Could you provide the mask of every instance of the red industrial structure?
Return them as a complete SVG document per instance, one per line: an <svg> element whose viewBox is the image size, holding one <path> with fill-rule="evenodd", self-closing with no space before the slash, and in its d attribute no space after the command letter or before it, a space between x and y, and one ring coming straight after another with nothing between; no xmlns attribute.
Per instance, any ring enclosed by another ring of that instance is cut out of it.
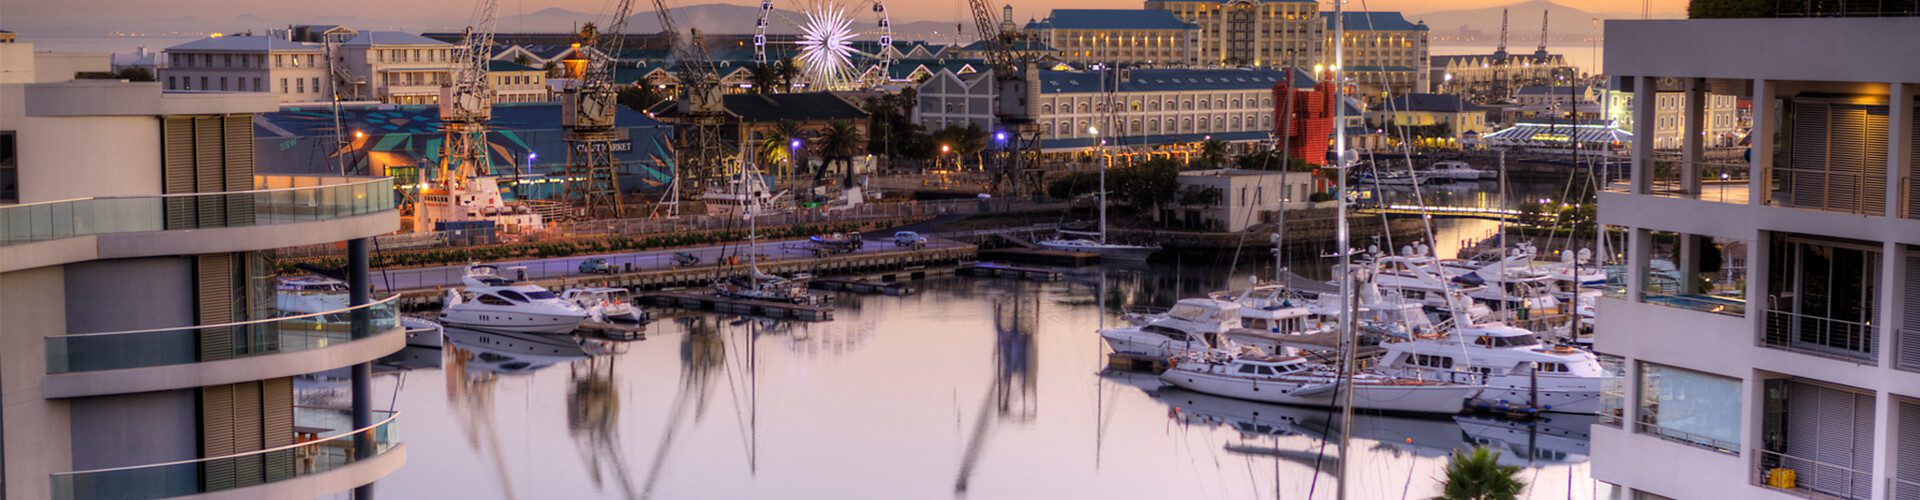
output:
<svg viewBox="0 0 1920 500"><path fill-rule="evenodd" d="M1318 83L1314 88L1293 88L1293 78L1286 78L1274 87L1275 119L1273 130L1289 156L1302 159L1311 165L1324 166L1327 162L1330 143L1329 138L1334 132L1335 98L1331 83ZM1289 95L1293 103L1288 105Z"/></svg>

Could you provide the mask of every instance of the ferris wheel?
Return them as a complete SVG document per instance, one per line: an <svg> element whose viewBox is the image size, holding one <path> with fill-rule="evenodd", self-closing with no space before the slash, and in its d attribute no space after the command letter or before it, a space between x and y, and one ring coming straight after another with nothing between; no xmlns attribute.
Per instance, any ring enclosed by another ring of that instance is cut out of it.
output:
<svg viewBox="0 0 1920 500"><path fill-rule="evenodd" d="M798 17L775 9L774 0L763 0L754 38L754 56L757 64L767 64L770 45L766 32L774 21L799 27L800 32L791 49L793 59L798 63L803 82L812 90L848 89L859 85L863 70L876 67L884 79L894 58L891 49L893 34L886 6L882 0L853 0L845 5L835 0L792 0L806 5L798 11Z"/></svg>

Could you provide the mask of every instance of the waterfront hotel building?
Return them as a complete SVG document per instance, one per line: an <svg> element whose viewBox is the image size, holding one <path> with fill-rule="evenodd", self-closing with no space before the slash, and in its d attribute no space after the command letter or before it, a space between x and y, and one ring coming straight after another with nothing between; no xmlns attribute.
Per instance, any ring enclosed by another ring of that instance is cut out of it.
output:
<svg viewBox="0 0 1920 500"><path fill-rule="evenodd" d="M269 92L163 91L164 82L93 80L34 83L32 43L0 44L0 67L10 68L0 86L0 177L9 189L0 190L0 394L0 462L6 499L187 498L314 498L363 487L397 469L405 460L405 446L393 439L394 414L373 412L368 386L371 361L400 350L405 342L392 299L366 296L365 240L399 228L390 178L258 174L255 162L255 114L277 111L279 98ZM360 290L311 315L280 310L274 248L350 241L348 281ZM296 404L295 379L322 375L352 378L351 407L312 407Z"/></svg>
<svg viewBox="0 0 1920 500"><path fill-rule="evenodd" d="M1752 100L1751 147L1744 159L1709 161L1704 133L1685 133L1677 155L1654 152L1654 119L1634 122L1631 179L1599 194L1600 221L1626 235L1622 286L1599 303L1595 350L1624 358L1622 391L1608 403L1617 408L1592 430L1592 476L1617 488L1613 498L1795 498L1920 499L1920 161L1916 161L1915 95L1920 92L1920 32L1913 17L1607 21L1605 67L1632 94L1635 116L1653 116L1660 98L1679 95L1686 129L1705 130L1707 102L1722 95Z"/></svg>

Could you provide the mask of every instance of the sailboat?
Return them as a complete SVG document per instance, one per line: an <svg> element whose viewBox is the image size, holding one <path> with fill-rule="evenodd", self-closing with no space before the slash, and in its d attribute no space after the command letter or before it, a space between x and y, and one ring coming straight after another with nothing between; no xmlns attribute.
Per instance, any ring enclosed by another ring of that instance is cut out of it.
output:
<svg viewBox="0 0 1920 500"><path fill-rule="evenodd" d="M783 277L762 272L757 265L757 230L756 217L763 208L760 197L742 197L744 204L739 212L749 223L749 238L744 250L747 254L748 274L719 279L713 285L716 294L723 297L796 303L811 303L817 299L807 291L805 284ZM738 175L743 178L758 178L752 165L743 164ZM736 189L747 189L743 184L735 184Z"/></svg>
<svg viewBox="0 0 1920 500"><path fill-rule="evenodd" d="M1161 248L1156 245L1148 246L1113 243L1109 241L1107 217L1108 193L1106 187L1106 166L1101 166L1099 176L1099 224L1097 232L1088 232L1060 230L1055 238L1039 241L1038 245L1047 249L1076 252L1089 252L1098 254L1104 259L1132 261L1144 261ZM1115 110L1117 103L1109 103L1106 109ZM1094 128L1089 131L1097 135L1100 129ZM1101 140L1100 147L1104 148L1105 141ZM1106 83L1103 75L1102 80L1103 88Z"/></svg>

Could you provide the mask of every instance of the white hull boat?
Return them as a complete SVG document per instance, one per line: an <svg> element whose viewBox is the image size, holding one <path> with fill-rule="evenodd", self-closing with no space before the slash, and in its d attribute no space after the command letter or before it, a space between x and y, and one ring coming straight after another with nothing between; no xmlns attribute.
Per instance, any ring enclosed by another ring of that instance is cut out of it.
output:
<svg viewBox="0 0 1920 500"><path fill-rule="evenodd" d="M1039 246L1052 250L1076 252L1089 252L1098 254L1104 259L1131 261L1147 261L1151 255L1160 249L1156 246L1145 246L1105 243L1089 239L1054 239L1037 242Z"/></svg>
<svg viewBox="0 0 1920 500"><path fill-rule="evenodd" d="M405 343L410 346L422 347L438 349L443 346L444 329L441 325L426 319L402 316L400 320L401 324L405 329Z"/></svg>
<svg viewBox="0 0 1920 500"><path fill-rule="evenodd" d="M1456 181L1474 181L1498 178L1498 172L1476 169L1465 162L1457 161L1441 161L1433 164L1430 169L1421 173L1427 177L1435 180Z"/></svg>
<svg viewBox="0 0 1920 500"><path fill-rule="evenodd" d="M1225 359L1215 356L1190 356L1161 374L1162 381L1184 389L1221 396L1272 403L1311 406L1341 406L1345 398L1339 392L1340 376L1332 370L1310 363L1299 357L1259 356L1243 356ZM1457 414L1463 409L1466 401L1478 395L1483 387L1429 380L1400 378L1374 374L1358 374L1352 379L1354 409L1394 412L1438 414Z"/></svg>
<svg viewBox="0 0 1920 500"><path fill-rule="evenodd" d="M1183 299L1165 313L1143 317L1141 322L1128 326L1104 329L1099 332L1106 344L1117 354L1150 359L1166 359L1194 351L1208 351L1224 347L1222 334L1241 327L1240 306L1234 302L1210 299Z"/></svg>
<svg viewBox="0 0 1920 500"><path fill-rule="evenodd" d="M1594 354L1570 347L1540 345L1531 331L1493 323L1468 327L1459 331L1418 337L1408 341L1383 343L1381 347L1385 350L1375 370L1389 375L1485 385L1486 389L1478 398L1478 403L1494 407L1523 408L1529 407L1549 412L1591 414L1600 412L1599 399L1607 376Z"/></svg>
<svg viewBox="0 0 1920 500"><path fill-rule="evenodd" d="M449 290L438 321L447 325L499 331L550 334L564 334L572 332L590 316L586 310L561 298L542 287L519 284L498 275L494 266L481 265L471 267L463 279L466 286L458 290Z"/></svg>

